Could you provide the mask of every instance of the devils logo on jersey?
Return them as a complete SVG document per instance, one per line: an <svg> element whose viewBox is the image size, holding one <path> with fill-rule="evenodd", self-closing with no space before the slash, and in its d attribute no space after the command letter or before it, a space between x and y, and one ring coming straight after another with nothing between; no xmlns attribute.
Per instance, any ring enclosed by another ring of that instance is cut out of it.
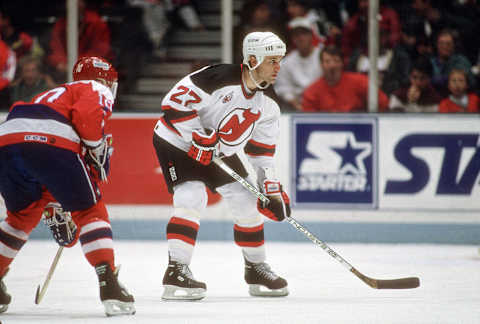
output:
<svg viewBox="0 0 480 324"><path fill-rule="evenodd" d="M220 121L218 129L219 129L218 133L220 137L220 141L226 145L231 146L235 146L240 144L249 138L254 129L255 123L260 117L260 112L254 113L249 109L241 108L237 108L232 111Z"/></svg>

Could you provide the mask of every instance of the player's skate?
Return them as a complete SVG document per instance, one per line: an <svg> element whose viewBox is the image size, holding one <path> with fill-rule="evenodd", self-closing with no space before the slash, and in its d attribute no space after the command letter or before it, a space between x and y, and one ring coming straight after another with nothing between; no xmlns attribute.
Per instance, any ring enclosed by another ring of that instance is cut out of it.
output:
<svg viewBox="0 0 480 324"><path fill-rule="evenodd" d="M287 281L274 273L266 262L256 263L251 263L245 259L245 279L249 286L249 292L251 296L273 297L284 296L288 295Z"/></svg>
<svg viewBox="0 0 480 324"><path fill-rule="evenodd" d="M11 297L7 292L6 286L3 281L3 279L6 275L6 273L1 277L0 278L0 313L1 313L5 312L8 308L8 304L9 305L11 301Z"/></svg>
<svg viewBox="0 0 480 324"><path fill-rule="evenodd" d="M104 306L106 315L108 316L123 315L133 315L136 311L134 305L134 298L118 280L119 267L116 268L114 273L108 263L97 264L95 269L98 276L100 289L100 298Z"/></svg>
<svg viewBox="0 0 480 324"><path fill-rule="evenodd" d="M192 273L187 264L183 264L175 261L169 260L169 263L163 279L164 292L161 299L168 300L190 300L190 301L203 299L205 297L206 289L206 284L195 280Z"/></svg>

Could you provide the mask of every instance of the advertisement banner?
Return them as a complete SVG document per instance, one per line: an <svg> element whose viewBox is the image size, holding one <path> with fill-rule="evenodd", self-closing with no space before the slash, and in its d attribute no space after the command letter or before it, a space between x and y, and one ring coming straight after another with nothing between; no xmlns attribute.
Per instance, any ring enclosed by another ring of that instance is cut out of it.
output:
<svg viewBox="0 0 480 324"><path fill-rule="evenodd" d="M292 150L293 160L291 174L291 185L292 199L295 207L306 208L318 207L325 208L360 208L373 209L377 207L377 143L376 136L377 120L375 116L353 115L344 116L332 115L292 115Z"/></svg>
<svg viewBox="0 0 480 324"><path fill-rule="evenodd" d="M420 115L413 118L399 116L379 118L380 157L379 161L380 203L380 209L417 210L480 210L480 190L479 186L480 160L480 121L477 116L461 115L438 115L430 116Z"/></svg>
<svg viewBox="0 0 480 324"><path fill-rule="evenodd" d="M101 186L103 196L107 204L148 204L171 205L173 196L168 192L153 145L153 130L158 118L128 114L117 114L108 121L105 132L113 134L113 142L114 152L111 159L111 168L108 182ZM209 192L209 203L218 202L220 198L219 194L214 195Z"/></svg>

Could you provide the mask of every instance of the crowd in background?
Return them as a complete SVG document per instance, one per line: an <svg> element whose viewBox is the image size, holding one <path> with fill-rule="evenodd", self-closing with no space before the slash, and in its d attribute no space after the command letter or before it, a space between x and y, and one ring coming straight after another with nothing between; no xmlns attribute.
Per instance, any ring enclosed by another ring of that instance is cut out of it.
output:
<svg viewBox="0 0 480 324"><path fill-rule="evenodd" d="M480 30L480 22L476 18L480 12L480 5L474 0L435 1L431 0L380 0L379 13L379 53L377 64L379 79L378 110L382 112L473 112L478 113L480 109L478 96L479 50L475 37ZM288 44L289 52L284 60L275 85L276 92L282 101L282 109L288 111L333 112L367 112L368 92L368 73L370 69L370 61L368 55L368 0L289 0L285 1L265 0L245 1L242 22L236 29L236 61L240 62L240 39L251 30L272 30L281 35Z"/></svg>
<svg viewBox="0 0 480 324"><path fill-rule="evenodd" d="M244 0L240 14L240 22L234 28L233 43L234 62L242 63L241 43L243 36L252 31L273 31L288 43L288 51L274 87L284 111L331 112L358 112L367 111L369 59L368 54L368 0ZM480 4L475 0L380 0L379 15L379 55L377 63L379 78L378 109L382 112L479 112L480 56L476 35L480 35ZM98 1L78 0L80 16L79 31L79 55L96 55L105 57L113 62L120 74L120 94L129 92L138 78L139 68L154 51L162 53L166 47L165 37L174 27L189 30L206 30L196 10L196 0L110 0ZM0 109L6 110L14 100L31 100L34 94L66 81L66 41L65 0L39 1L18 0L5 2L0 8Z"/></svg>
<svg viewBox="0 0 480 324"><path fill-rule="evenodd" d="M78 56L99 56L111 61L119 73L119 94L128 93L134 86L143 65L153 52L165 47L165 35L173 28L184 28L188 30L200 30L205 29L198 17L192 0L77 0L79 17L78 34ZM19 100L30 101L35 94L67 81L67 41L66 0L51 0L47 1L25 0L8 1L4 0L0 2L0 110L8 110L12 103Z"/></svg>

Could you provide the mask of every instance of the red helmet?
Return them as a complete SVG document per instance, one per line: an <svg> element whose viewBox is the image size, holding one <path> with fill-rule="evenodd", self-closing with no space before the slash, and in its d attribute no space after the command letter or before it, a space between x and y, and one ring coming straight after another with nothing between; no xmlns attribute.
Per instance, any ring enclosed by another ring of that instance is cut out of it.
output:
<svg viewBox="0 0 480 324"><path fill-rule="evenodd" d="M100 57L82 57L78 59L73 68L73 81L88 80L97 80L99 79L105 81L106 85L111 89L114 96L115 97L116 88L117 84L118 76L117 72L113 66L106 60Z"/></svg>

